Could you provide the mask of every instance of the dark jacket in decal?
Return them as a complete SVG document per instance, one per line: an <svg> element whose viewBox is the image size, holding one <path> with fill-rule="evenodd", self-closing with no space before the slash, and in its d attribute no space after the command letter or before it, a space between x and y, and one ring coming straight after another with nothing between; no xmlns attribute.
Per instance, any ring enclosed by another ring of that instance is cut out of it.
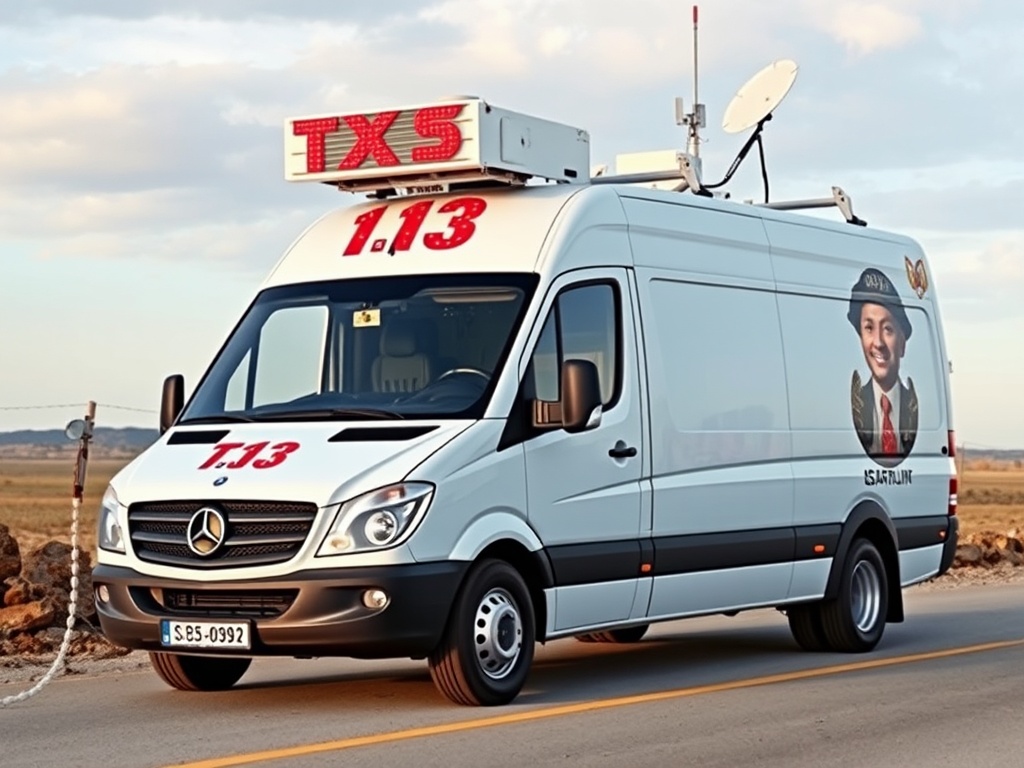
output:
<svg viewBox="0 0 1024 768"><path fill-rule="evenodd" d="M873 381L869 379L867 384L862 385L859 373L854 371L851 388L851 407L854 425L859 439L866 453L871 457L885 458L882 449L881 424L876 424L875 415ZM912 379L908 379L908 387L899 382L900 397L899 414L893 418L893 425L899 436L899 451L895 456L904 457L911 452L916 438L918 423L918 401Z"/></svg>

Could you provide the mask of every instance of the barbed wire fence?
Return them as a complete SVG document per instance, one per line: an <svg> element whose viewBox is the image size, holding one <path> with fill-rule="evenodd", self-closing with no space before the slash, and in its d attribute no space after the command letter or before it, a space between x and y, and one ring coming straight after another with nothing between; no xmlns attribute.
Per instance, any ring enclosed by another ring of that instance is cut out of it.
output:
<svg viewBox="0 0 1024 768"><path fill-rule="evenodd" d="M0 411L19 411L42 410L69 409L82 409L83 403L73 403L71 404L20 405L12 406L0 405ZM116 410L129 411L151 414L157 413L156 409L147 409L130 406L97 402L97 407Z"/></svg>

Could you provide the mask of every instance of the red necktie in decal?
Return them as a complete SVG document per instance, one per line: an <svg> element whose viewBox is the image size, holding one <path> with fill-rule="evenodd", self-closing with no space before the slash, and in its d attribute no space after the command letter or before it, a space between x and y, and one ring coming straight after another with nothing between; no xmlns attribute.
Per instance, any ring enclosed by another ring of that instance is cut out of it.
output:
<svg viewBox="0 0 1024 768"><path fill-rule="evenodd" d="M883 413L882 446L882 454L897 454L897 442L895 433L890 416L892 409L892 405L888 398L883 394L880 399Z"/></svg>

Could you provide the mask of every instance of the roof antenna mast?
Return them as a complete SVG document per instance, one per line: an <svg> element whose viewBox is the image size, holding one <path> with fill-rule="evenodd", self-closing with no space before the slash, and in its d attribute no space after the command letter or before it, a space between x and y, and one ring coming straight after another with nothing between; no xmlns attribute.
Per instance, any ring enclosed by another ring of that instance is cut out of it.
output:
<svg viewBox="0 0 1024 768"><path fill-rule="evenodd" d="M678 125L686 125L688 129L688 136L687 151L698 163L700 144L699 129L706 126L706 114L705 105L699 102L698 79L698 5L693 5L692 10L693 36L693 110L689 113L684 113L684 106L682 97L677 97L675 101L676 111L676 121Z"/></svg>

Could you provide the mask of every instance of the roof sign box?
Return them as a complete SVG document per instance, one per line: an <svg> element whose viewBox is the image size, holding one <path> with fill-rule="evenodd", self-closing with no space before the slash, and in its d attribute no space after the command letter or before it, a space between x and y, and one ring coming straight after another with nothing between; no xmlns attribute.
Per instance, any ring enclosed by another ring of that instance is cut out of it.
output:
<svg viewBox="0 0 1024 768"><path fill-rule="evenodd" d="M285 178L289 181L312 181L331 184L350 191L421 187L434 183L448 184L489 180L518 185L533 177L566 183L589 181L589 133L577 128L497 108L478 98L462 98L384 111L287 119L285 123Z"/></svg>

